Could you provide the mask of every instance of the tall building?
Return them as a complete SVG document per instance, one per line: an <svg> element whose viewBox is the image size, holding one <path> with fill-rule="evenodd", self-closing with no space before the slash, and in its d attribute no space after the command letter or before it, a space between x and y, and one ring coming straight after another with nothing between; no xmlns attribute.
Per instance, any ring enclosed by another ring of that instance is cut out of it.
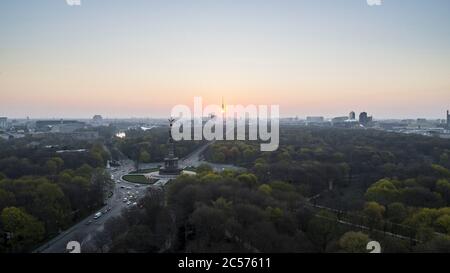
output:
<svg viewBox="0 0 450 273"><path fill-rule="evenodd" d="M447 118L446 119L447 123L446 121L447 125L447 129L450 129L450 113L448 109L447 111Z"/></svg>
<svg viewBox="0 0 450 273"><path fill-rule="evenodd" d="M372 122L372 116L367 116L369 115L365 112L361 112L359 116L359 123L363 125L367 125L368 123Z"/></svg>
<svg viewBox="0 0 450 273"><path fill-rule="evenodd" d="M349 119L351 120L355 120L356 119L356 115L354 111L351 111L349 114Z"/></svg>
<svg viewBox="0 0 450 273"><path fill-rule="evenodd" d="M7 127L7 117L0 117L0 129L6 129Z"/></svg>

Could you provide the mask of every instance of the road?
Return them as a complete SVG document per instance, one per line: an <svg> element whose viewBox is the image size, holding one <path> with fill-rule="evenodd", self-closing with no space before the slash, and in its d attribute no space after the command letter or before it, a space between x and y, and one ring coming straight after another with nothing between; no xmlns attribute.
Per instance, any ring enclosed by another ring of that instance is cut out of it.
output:
<svg viewBox="0 0 450 273"><path fill-rule="evenodd" d="M217 171L219 172L224 170L225 169L229 169L238 171L239 170L245 170L244 168L238 167L234 165L228 164L220 164L208 162L203 159L202 153L206 150L208 146L214 143L216 141L211 141L197 149L186 157L180 160L179 164L181 168L187 167L190 166L197 167L200 165L205 164L209 165L214 169L212 170Z"/></svg>
<svg viewBox="0 0 450 273"><path fill-rule="evenodd" d="M100 210L102 212L109 208L110 210L102 215L101 217L95 220L93 214L78 223L43 245L34 251L36 252L49 253L62 253L66 252L67 242L74 241L80 242L82 248L91 239L91 235L103 230L104 225L107 220L120 215L123 209L134 207L133 204L128 204L122 199L129 196L128 192L135 196L132 202L141 198L145 195L146 189L151 186L129 183L120 179L121 176L128 173L133 170L133 162L129 160L121 161L121 166L117 168L109 169L115 183L113 196L107 200L107 205Z"/></svg>
<svg viewBox="0 0 450 273"><path fill-rule="evenodd" d="M81 249L92 239L92 235L103 230L106 221L121 214L123 209L133 207L133 205L129 205L122 199L129 196L128 192L136 196L133 202L143 197L149 187L154 187L154 185L142 185L127 182L121 179L122 176L129 173L134 170L134 163L130 160L122 160L119 167L108 169L114 182L114 188L112 197L107 200L107 205L100 210L102 212L106 209L111 209L96 220L94 218L95 213L81 221L35 250L34 252L47 253L63 253L67 252L66 247L68 242L73 241L78 241L81 245ZM240 169L232 165L228 165L208 163L202 160L202 154L212 142L208 142L197 149L186 157L180 160L180 167L195 166L206 163L212 166L214 170L221 171L225 168ZM163 163L151 163L149 164L142 164L140 168L154 168ZM157 183L155 185L163 185L166 183Z"/></svg>

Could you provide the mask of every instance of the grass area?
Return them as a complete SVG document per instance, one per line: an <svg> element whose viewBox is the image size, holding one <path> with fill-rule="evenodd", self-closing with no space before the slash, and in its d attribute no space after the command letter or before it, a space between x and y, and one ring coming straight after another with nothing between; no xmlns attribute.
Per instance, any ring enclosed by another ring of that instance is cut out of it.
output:
<svg viewBox="0 0 450 273"><path fill-rule="evenodd" d="M142 184L153 184L158 180L154 179L148 179L143 175L125 175L121 178L126 181L128 182Z"/></svg>
<svg viewBox="0 0 450 273"><path fill-rule="evenodd" d="M131 174L136 174L147 173L154 172L159 170L159 168L155 167L156 168L145 169L141 169L137 171L133 171L129 173Z"/></svg>

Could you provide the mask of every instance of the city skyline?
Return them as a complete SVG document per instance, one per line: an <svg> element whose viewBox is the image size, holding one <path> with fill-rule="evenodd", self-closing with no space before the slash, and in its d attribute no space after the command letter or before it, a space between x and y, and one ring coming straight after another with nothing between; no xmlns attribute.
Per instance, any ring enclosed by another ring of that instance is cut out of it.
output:
<svg viewBox="0 0 450 273"><path fill-rule="evenodd" d="M129 1L83 1L81 6L69 6L63 1L36 1L23 5L24 1L1 1L0 8L0 115L15 118L89 118L98 113L106 118L155 117L167 117L175 104L190 104L195 96L203 96L205 103L220 105L222 96L228 104L279 104L281 117L325 116L332 117L346 115L351 111L368 113L376 119L392 119L415 118L444 119L446 110L450 108L450 19L447 15L450 2L442 0L424 1L386 1L380 6L368 6L365 0L333 1L194 1Z"/></svg>

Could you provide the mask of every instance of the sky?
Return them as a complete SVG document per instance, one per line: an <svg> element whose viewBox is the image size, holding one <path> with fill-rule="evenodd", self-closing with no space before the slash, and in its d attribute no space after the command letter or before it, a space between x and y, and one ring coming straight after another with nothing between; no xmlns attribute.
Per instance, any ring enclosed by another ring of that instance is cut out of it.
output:
<svg viewBox="0 0 450 273"><path fill-rule="evenodd" d="M87 118L97 114L112 118L129 117L167 117L174 105L181 104L192 106L195 96L201 96L205 104L220 104L223 96L226 104L254 104L279 105L281 116L300 116L320 115L330 117L347 115L351 111L365 111L377 118L444 118L445 112L450 106L450 0L385 0L381 5L369 6L365 0L178 0L81 0L81 6L68 6L65 0L0 0L0 116L40 118Z"/></svg>

